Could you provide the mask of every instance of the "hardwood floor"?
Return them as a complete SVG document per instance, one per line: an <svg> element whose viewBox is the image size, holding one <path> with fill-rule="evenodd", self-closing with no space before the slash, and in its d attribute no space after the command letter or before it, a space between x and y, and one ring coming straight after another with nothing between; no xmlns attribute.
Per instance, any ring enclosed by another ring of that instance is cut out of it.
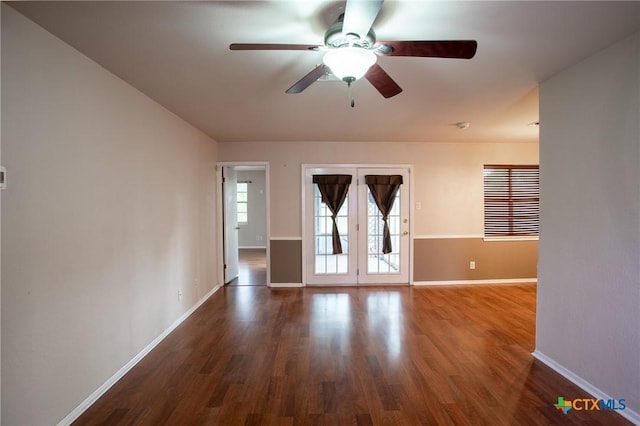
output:
<svg viewBox="0 0 640 426"><path fill-rule="evenodd" d="M566 415L552 406L563 396L566 401L590 396L530 356L534 348L536 288L534 284L517 286L495 286L273 289L251 286L223 287L78 419L76 425L161 425L520 425L567 424L614 425L631 424L612 411L569 411Z"/></svg>
<svg viewBox="0 0 640 426"><path fill-rule="evenodd" d="M243 248L239 250L239 272L238 277L228 283L229 286L245 285L254 286L267 286L266 267L266 249L247 249Z"/></svg>

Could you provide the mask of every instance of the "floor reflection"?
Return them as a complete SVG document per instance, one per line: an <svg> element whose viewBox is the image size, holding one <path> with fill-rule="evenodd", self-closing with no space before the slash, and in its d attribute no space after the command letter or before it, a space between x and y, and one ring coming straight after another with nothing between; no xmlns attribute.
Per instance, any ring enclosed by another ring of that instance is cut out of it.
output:
<svg viewBox="0 0 640 426"><path fill-rule="evenodd" d="M347 353L350 344L352 329L352 304L349 294L331 293L313 294L311 298L310 327L311 336L318 345L320 350L329 346L332 352L336 352Z"/></svg>
<svg viewBox="0 0 640 426"><path fill-rule="evenodd" d="M349 353L350 347L356 343L368 345L373 344L386 349L386 355L389 360L396 360L402 352L403 330L403 308L401 294L397 291L366 291L366 297L361 299L351 294L334 292L330 293L320 293L311 295L310 324L311 335L320 344L331 341L335 351L337 345L344 354ZM364 321L368 327L364 330L353 330L353 322Z"/></svg>
<svg viewBox="0 0 640 426"><path fill-rule="evenodd" d="M235 293L234 301L235 313L237 318L244 320L252 320L255 318L256 306L255 308L256 300L255 296L256 288L249 286L238 286L233 289Z"/></svg>
<svg viewBox="0 0 640 426"><path fill-rule="evenodd" d="M384 340L389 358L395 359L401 354L402 348L401 342L402 312L402 304L399 292L376 292L368 294L366 307L367 317L367 323L370 334Z"/></svg>

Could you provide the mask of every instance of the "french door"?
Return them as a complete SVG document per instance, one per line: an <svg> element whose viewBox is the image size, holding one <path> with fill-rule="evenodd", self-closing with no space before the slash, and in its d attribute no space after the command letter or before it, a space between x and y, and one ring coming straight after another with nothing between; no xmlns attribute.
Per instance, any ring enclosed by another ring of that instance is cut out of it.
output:
<svg viewBox="0 0 640 426"><path fill-rule="evenodd" d="M306 168L305 173L305 204L304 208L305 238L305 282L310 285L342 285L409 284L409 205L410 184L408 168L337 167L333 168ZM320 185L313 182L322 180L316 176L329 177L333 176L350 177L343 203L335 213L335 223L338 235L334 236L334 223L332 207L326 203ZM380 192L377 188L387 192L387 208L381 208ZM385 183L391 180L397 184L387 191L387 186L371 185L377 180ZM382 210L386 210L386 227L384 217ZM340 247L336 250L336 238Z"/></svg>

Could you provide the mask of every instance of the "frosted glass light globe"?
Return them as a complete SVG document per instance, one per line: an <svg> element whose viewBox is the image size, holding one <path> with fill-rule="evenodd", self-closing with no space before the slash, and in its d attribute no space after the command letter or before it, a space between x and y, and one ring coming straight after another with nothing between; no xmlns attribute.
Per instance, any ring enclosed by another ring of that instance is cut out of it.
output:
<svg viewBox="0 0 640 426"><path fill-rule="evenodd" d="M330 50L324 55L323 60L324 64L328 67L335 76L346 81L354 81L364 76L372 65L376 63L377 56L372 51L359 47L343 47Z"/></svg>

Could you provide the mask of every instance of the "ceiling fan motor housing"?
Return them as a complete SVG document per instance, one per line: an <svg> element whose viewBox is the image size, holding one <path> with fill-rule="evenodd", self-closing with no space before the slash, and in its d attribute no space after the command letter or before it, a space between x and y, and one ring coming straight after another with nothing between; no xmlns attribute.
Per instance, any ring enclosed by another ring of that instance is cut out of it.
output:
<svg viewBox="0 0 640 426"><path fill-rule="evenodd" d="M357 34L343 34L343 15L341 15L336 23L333 24L325 33L325 45L331 47L337 48L347 46L355 46L368 49L372 48L376 41L376 37L373 28L370 29L366 36L362 36Z"/></svg>

